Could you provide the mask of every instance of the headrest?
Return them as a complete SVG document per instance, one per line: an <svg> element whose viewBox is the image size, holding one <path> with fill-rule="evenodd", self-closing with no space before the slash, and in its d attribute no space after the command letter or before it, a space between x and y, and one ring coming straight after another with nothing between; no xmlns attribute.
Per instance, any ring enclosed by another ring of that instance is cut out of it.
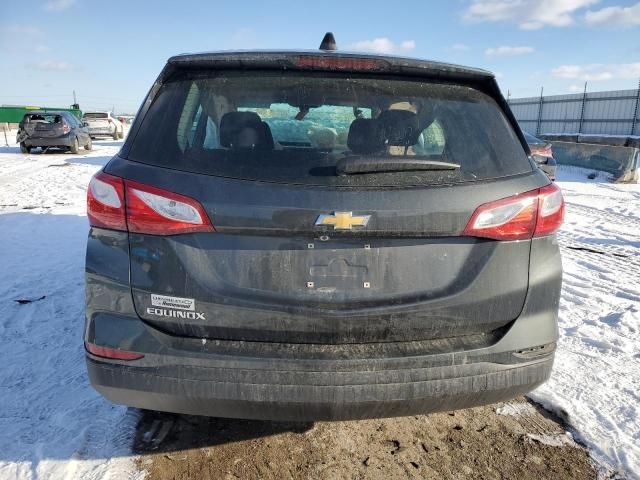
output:
<svg viewBox="0 0 640 480"><path fill-rule="evenodd" d="M262 122L258 114L254 112L228 112L222 116L220 123L220 144L225 147L232 148L273 149L274 145L273 138L269 126L264 122Z"/></svg>
<svg viewBox="0 0 640 480"><path fill-rule="evenodd" d="M419 128L419 120L417 115L413 112L405 110L386 110L381 113L377 119L382 125L387 146L411 146L416 144L421 131Z"/></svg>
<svg viewBox="0 0 640 480"><path fill-rule="evenodd" d="M380 123L374 119L357 118L351 123L348 134L347 141L348 148L353 152L359 154L370 154L377 153L384 149L385 145L384 131Z"/></svg>

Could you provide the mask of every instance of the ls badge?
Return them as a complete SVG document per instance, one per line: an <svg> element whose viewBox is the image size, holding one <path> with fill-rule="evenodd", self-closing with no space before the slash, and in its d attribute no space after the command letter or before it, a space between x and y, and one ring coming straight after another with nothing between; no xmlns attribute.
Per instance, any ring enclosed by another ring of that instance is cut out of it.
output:
<svg viewBox="0 0 640 480"><path fill-rule="evenodd" d="M370 215L359 215L353 216L352 212L334 212L331 214L323 214L319 215L315 223L316 226L333 226L334 230L351 230L355 227L365 227L370 219Z"/></svg>

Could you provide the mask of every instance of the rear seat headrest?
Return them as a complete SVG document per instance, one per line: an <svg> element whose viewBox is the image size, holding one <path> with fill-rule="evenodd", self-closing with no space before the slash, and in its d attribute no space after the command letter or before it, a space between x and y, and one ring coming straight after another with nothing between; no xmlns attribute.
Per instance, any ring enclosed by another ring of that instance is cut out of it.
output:
<svg viewBox="0 0 640 480"><path fill-rule="evenodd" d="M377 119L381 124L384 131L385 140L388 146L411 146L416 144L421 131L419 128L419 120L417 115L413 112L405 110L388 110L381 112Z"/></svg>
<svg viewBox="0 0 640 480"><path fill-rule="evenodd" d="M347 141L347 146L353 153L362 154L370 154L377 153L383 150L385 146L385 142L384 131L381 124L376 119L371 119L357 118L351 123L348 134Z"/></svg>
<svg viewBox="0 0 640 480"><path fill-rule="evenodd" d="M220 144L225 147L232 148L274 149L274 144L273 137L270 128L266 123L262 121L258 114L254 112L239 112L229 112L223 115L220 122Z"/></svg>

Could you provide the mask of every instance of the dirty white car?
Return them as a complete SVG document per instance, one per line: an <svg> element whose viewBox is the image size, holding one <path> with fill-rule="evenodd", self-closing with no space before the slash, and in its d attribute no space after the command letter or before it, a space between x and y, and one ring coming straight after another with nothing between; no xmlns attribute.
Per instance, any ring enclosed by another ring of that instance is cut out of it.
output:
<svg viewBox="0 0 640 480"><path fill-rule="evenodd" d="M112 115L112 112L85 112L82 120L88 124L89 131L91 138L102 137L111 137L115 140L124 138L124 127L122 123Z"/></svg>

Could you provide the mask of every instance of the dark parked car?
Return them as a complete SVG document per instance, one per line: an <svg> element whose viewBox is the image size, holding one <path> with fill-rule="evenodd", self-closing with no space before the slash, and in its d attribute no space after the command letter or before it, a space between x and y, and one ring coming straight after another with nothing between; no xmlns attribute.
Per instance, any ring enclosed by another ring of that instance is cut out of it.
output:
<svg viewBox="0 0 640 480"><path fill-rule="evenodd" d="M503 401L529 391L549 378L556 346L561 265L556 233L563 219L564 203L560 190L529 160L527 144L491 73L473 68L402 58L320 51L191 53L170 58L148 95L120 152L92 179L88 191L89 235L86 262L86 345L88 374L94 387L112 402L148 409L225 417L290 420L327 420L408 415Z"/></svg>
<svg viewBox="0 0 640 480"><path fill-rule="evenodd" d="M551 180L555 182L556 174L557 163L553 156L552 144L536 137L524 131L523 133L528 145L533 159L540 169L544 171Z"/></svg>
<svg viewBox="0 0 640 480"><path fill-rule="evenodd" d="M72 153L78 153L82 146L87 150L92 150L92 142L87 127L71 113L66 111L44 111L34 110L24 115L23 119L19 124L17 139L22 153L29 153L32 148L39 147L43 149L52 148L59 148L68 150Z"/></svg>

